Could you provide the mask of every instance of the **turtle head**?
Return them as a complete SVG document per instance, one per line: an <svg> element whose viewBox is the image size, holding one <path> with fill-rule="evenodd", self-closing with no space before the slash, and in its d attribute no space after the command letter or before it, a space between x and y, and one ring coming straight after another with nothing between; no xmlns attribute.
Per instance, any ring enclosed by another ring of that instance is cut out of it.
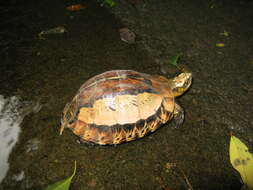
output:
<svg viewBox="0 0 253 190"><path fill-rule="evenodd" d="M174 78L170 80L169 79L169 84L172 90L174 96L176 97L181 95L186 91L187 91L190 86L192 82L192 73L186 72L180 74Z"/></svg>

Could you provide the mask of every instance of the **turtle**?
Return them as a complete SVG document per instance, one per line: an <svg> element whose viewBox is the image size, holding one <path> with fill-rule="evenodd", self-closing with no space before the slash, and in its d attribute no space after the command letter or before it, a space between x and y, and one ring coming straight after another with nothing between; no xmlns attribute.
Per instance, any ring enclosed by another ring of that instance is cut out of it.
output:
<svg viewBox="0 0 253 190"><path fill-rule="evenodd" d="M168 79L162 76L146 74L131 70L111 70L95 76L86 81L80 88L70 103L67 103L63 111L63 115L61 121L60 136L65 128L69 128L79 137L81 141L93 144L106 145L115 145L141 138L148 134L153 132L170 120L174 120L177 125L183 124L184 116L184 111L179 104L175 102L175 98L183 94L191 86L192 80L192 73L188 72L183 72L172 79Z"/></svg>

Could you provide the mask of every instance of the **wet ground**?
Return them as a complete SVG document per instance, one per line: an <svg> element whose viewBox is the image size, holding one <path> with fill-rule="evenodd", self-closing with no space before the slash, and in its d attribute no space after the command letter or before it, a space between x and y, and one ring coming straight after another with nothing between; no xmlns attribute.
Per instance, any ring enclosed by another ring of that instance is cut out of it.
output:
<svg viewBox="0 0 253 190"><path fill-rule="evenodd" d="M70 189L81 190L102 189L188 189L187 179L194 189L240 189L241 184L239 176L230 164L228 150L231 131L252 149L253 141L253 103L252 99L253 91L253 1L220 1L216 0L200 1L164 0L122 1L112 9L101 7L93 1L81 1L87 7L80 11L71 13L65 10L66 6L81 2L73 1L19 1L12 0L1 6L1 34L0 43L1 49L0 94L6 98L16 96L23 102L29 101L40 104L40 110L25 117L21 125L19 140L9 158L10 168L5 178L0 185L0 189L41 189L52 183L71 175L75 159L77 163L77 172ZM176 55L182 53L179 67L192 71L194 82L190 90L178 100L186 112L185 123L177 129L168 123L155 133L137 141L116 146L90 146L78 144L76 137L67 130L59 137L59 129L61 114L66 103L71 100L82 83L89 78L106 70L119 69L130 69L148 73L172 76L180 71L174 66L166 64L170 56ZM128 44L121 41L118 30L122 27L127 27L137 34L136 44ZM44 39L38 39L38 32L63 25L67 30L65 34L49 35Z"/></svg>

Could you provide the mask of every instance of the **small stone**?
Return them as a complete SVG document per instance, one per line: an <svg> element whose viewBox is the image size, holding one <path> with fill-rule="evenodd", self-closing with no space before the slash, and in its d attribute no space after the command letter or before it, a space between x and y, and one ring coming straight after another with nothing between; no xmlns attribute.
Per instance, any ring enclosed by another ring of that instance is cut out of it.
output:
<svg viewBox="0 0 253 190"><path fill-rule="evenodd" d="M92 179L88 184L89 187L95 187L97 184L95 179Z"/></svg>
<svg viewBox="0 0 253 190"><path fill-rule="evenodd" d="M18 182L22 181L25 177L25 175L24 171L21 171L20 173L13 175L12 179Z"/></svg>
<svg viewBox="0 0 253 190"><path fill-rule="evenodd" d="M136 37L135 33L130 30L127 28L120 28L119 31L121 40L127 43L131 44L135 43L135 39Z"/></svg>
<svg viewBox="0 0 253 190"><path fill-rule="evenodd" d="M33 138L35 139L30 139L27 143L26 147L26 151L27 153L38 150L40 142L37 138Z"/></svg>

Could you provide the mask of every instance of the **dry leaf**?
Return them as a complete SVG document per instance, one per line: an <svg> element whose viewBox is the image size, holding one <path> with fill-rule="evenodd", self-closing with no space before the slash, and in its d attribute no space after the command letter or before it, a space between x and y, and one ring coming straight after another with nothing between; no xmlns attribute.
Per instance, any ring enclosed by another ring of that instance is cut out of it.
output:
<svg viewBox="0 0 253 190"><path fill-rule="evenodd" d="M82 9L86 8L86 6L81 4L73 4L75 5L71 5L67 7L66 6L66 10L71 11L78 11Z"/></svg>

